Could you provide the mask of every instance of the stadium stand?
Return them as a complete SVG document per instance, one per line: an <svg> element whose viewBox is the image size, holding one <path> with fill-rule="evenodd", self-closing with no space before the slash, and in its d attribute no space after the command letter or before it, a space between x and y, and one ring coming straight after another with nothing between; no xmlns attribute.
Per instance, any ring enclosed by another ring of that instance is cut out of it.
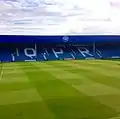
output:
<svg viewBox="0 0 120 119"><path fill-rule="evenodd" d="M118 36L73 36L68 37L56 36L49 36L51 37L43 36L0 36L1 45L0 46L0 61L3 62L25 61L38 61L57 60L64 60L83 59L103 59L120 58L120 37Z"/></svg>

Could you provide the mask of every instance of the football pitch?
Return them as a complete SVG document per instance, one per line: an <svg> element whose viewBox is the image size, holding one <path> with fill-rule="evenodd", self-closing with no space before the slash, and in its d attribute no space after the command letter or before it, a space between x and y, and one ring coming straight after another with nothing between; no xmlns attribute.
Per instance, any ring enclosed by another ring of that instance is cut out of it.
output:
<svg viewBox="0 0 120 119"><path fill-rule="evenodd" d="M120 119L120 61L96 60L72 60L70 61L59 61L37 62L27 62L5 63L1 63L0 66L0 119Z"/></svg>

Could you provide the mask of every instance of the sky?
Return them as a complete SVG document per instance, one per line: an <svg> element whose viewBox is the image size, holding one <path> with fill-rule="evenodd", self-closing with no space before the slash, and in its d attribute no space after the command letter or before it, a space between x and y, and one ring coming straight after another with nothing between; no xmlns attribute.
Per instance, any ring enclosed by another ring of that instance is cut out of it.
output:
<svg viewBox="0 0 120 119"><path fill-rule="evenodd" d="M85 35L83 34L88 35L92 34L96 35L100 34L104 35L109 34L109 35L114 34L120 34L120 0L0 0L0 34L9 34L14 35L12 34L31 35Z"/></svg>

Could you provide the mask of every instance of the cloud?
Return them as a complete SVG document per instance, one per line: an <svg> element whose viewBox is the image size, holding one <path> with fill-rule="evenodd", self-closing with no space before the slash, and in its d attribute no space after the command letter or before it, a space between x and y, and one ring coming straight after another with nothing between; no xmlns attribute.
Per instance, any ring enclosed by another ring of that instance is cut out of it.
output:
<svg viewBox="0 0 120 119"><path fill-rule="evenodd" d="M6 15L14 11L10 11L10 9L16 9L14 12L14 17L10 17L9 15L4 18L4 25L10 24L9 25L9 29L14 27L14 30L5 31L5 27L3 31L7 33L11 33L15 32L15 27L17 27L17 34L19 31L21 34L24 28L24 33L28 34L28 32L35 34L35 33L48 34L99 34L116 34L120 33L120 22L119 24L120 17L119 12L120 14L120 9L116 8L112 3L112 0L33 0L15 0L17 1L9 0L5 1L1 1L0 4L1 8L0 6L1 18L3 18L2 13L6 14ZM17 22L14 23L14 21L21 21L22 19L22 23L21 25ZM29 21L29 29L27 24L26 21ZM6 18L8 19L9 17L9 22Z"/></svg>

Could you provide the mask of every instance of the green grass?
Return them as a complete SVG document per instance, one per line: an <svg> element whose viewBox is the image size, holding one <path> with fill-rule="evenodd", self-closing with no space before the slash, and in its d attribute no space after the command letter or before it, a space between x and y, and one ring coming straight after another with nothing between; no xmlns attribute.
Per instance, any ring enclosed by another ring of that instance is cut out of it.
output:
<svg viewBox="0 0 120 119"><path fill-rule="evenodd" d="M75 60L77 61L59 61L37 62L28 62L6 63L0 64L0 119L120 119L120 61L94 60L79 60L81 61Z"/></svg>

